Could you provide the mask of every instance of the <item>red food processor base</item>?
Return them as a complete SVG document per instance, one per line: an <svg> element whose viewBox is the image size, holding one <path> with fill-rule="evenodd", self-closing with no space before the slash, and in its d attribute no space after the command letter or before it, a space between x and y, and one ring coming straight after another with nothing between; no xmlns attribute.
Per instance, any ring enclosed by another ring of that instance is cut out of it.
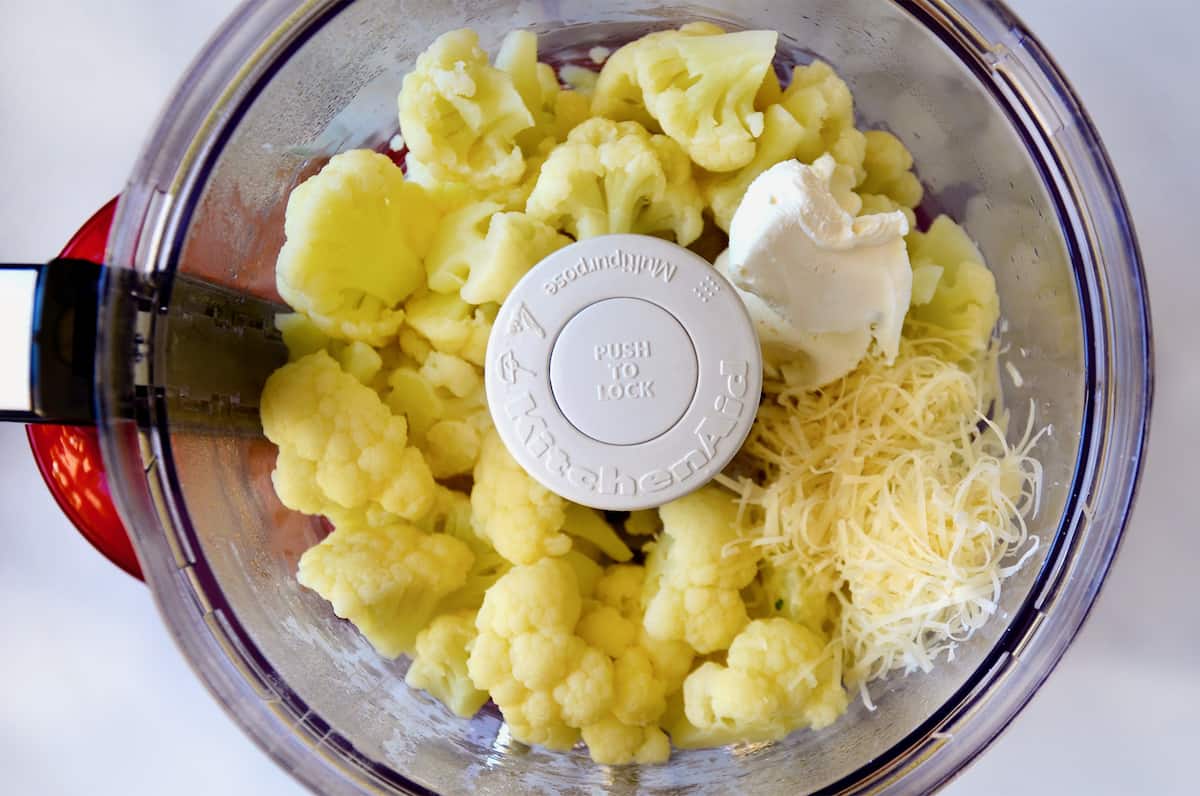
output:
<svg viewBox="0 0 1200 796"><path fill-rule="evenodd" d="M85 539L112 562L134 577L142 579L140 567L131 542L110 495L96 428L39 424L27 425L27 434L35 461L44 480L57 503ZM103 261L117 202L115 197L89 219L64 247L60 256L98 262Z"/></svg>

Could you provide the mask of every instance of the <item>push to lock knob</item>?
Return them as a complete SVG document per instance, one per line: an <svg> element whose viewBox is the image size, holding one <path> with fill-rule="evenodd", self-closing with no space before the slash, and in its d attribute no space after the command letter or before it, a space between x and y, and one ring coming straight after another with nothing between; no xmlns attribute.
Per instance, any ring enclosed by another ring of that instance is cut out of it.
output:
<svg viewBox="0 0 1200 796"><path fill-rule="evenodd" d="M547 257L525 275L506 300L495 323L488 346L486 384L489 409L502 440L523 468L549 489L574 502L600 509L631 510L660 505L702 486L718 474L742 445L752 425L761 390L761 354L753 324L736 292L702 257L667 241L642 235L609 235L575 243Z"/></svg>

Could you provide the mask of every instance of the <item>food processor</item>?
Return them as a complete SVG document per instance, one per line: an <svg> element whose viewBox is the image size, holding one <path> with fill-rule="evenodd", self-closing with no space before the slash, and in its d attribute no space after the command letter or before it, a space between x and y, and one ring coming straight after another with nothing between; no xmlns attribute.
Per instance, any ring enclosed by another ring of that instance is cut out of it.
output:
<svg viewBox="0 0 1200 796"><path fill-rule="evenodd" d="M1135 235L1108 157L1079 101L1042 47L1008 10L993 0L807 0L781 5L760 0L657 5L620 1L524 0L443 3L391 0L264 0L243 4L199 56L162 114L118 202L89 222L59 261L17 282L42 289L30 321L37 334L25 368L38 395L70 398L61 407L35 401L9 419L68 420L75 426L32 426L30 436L44 476L72 520L122 567L143 576L181 648L202 680L253 740L300 781L319 793L686 793L921 792L943 785L1001 732L1056 665L1086 616L1115 554L1134 497L1149 417L1152 371L1149 313ZM833 726L773 743L676 752L666 765L612 767L593 765L585 751L551 752L512 741L495 710L465 721L403 682L407 663L383 659L320 598L295 582L297 557L324 534L320 519L285 510L270 487L276 449L257 431L256 391L282 350L270 316L280 305L273 279L287 193L337 152L355 147L383 148L396 131L396 94L419 52L440 32L469 25L489 52L515 27L537 31L543 57L566 62L595 46L612 47L647 32L701 19L734 28L779 30L778 71L820 57L850 85L861 127L889 129L911 149L928 196L920 215L946 212L964 224L996 274L1006 355L1023 377L1004 384L1012 428L1047 427L1036 453L1044 466L1042 502L1028 526L1039 548L1006 585L994 618L929 675L894 676L872 687L873 710L858 702ZM56 360L69 387L50 389Z"/></svg>

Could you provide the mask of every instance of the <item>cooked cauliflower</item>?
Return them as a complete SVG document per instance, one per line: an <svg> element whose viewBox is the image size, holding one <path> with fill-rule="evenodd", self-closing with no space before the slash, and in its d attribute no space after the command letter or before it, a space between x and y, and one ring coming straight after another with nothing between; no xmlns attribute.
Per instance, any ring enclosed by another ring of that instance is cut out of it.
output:
<svg viewBox="0 0 1200 796"><path fill-rule="evenodd" d="M566 232L578 240L610 233L669 234L682 246L698 238L703 228L701 213L703 204L686 155L673 140L661 135L652 135L638 123L594 118L573 129L565 142L554 149L542 168L526 207L528 215Z"/></svg>
<svg viewBox="0 0 1200 796"><path fill-rule="evenodd" d="M712 212L714 220L722 230L728 231L734 214L751 182L758 176L775 164L792 158L804 139L805 131L786 108L780 105L771 105L765 110L763 132L752 160L736 172L709 175L701 184L704 196Z"/></svg>
<svg viewBox="0 0 1200 796"><path fill-rule="evenodd" d="M864 160L867 146L864 134L855 128L853 98L847 85L828 64L818 60L808 65L795 67L791 81L779 101L805 129L805 136L797 150L796 157L804 163L812 163L823 154L829 153L838 164L850 167L852 174L852 183L857 184L865 177Z"/></svg>
<svg viewBox="0 0 1200 796"><path fill-rule="evenodd" d="M737 741L776 741L799 727L825 728L846 710L847 696L841 682L839 663L827 649L827 639L784 618L757 619L740 632L729 648L726 665L706 661L688 676L683 687L685 720L671 728L676 745L684 747L720 745Z"/></svg>
<svg viewBox="0 0 1200 796"><path fill-rule="evenodd" d="M756 94L772 91L768 78L778 35L773 31L750 31L728 34L710 23L693 23L675 31L665 31L644 36L615 51L605 62L593 95L592 113L620 121L636 121L651 130L661 130L682 145L695 164L712 171L730 171L746 165L754 155L755 141L763 130L763 116L755 107Z"/></svg>
<svg viewBox="0 0 1200 796"><path fill-rule="evenodd" d="M636 78L647 110L658 122L664 133L680 143L696 164L710 171L728 171L740 168L750 162L754 155L757 139L763 131L763 115L754 108L754 100L774 57L778 35L775 31L744 31L733 33L703 36L677 34L648 41L644 38L629 45L636 48Z"/></svg>
<svg viewBox="0 0 1200 796"><path fill-rule="evenodd" d="M926 233L912 232L907 240L910 259L914 272L914 283L919 270L926 274L937 273L938 278L930 299L922 304L914 303L909 312L909 318L937 326L954 336L970 351L986 350L999 317L999 300L994 276L984 263L981 253L962 227L946 216L939 216Z"/></svg>
<svg viewBox="0 0 1200 796"><path fill-rule="evenodd" d="M405 76L398 101L400 128L413 156L437 179L466 182L483 190L519 182L525 170L524 156L516 140L519 133L534 126L535 121L508 73L490 65L474 31L462 29L442 34L418 58L415 68Z"/></svg>
<svg viewBox="0 0 1200 796"><path fill-rule="evenodd" d="M482 603L485 592L511 568L511 564L497 553L488 541L480 537L474 530L472 523L472 510L469 496L463 492L439 486L433 510L416 526L429 533L444 533L463 542L472 552L474 559L463 586L445 598L439 606L439 612L446 613L463 610L476 611Z"/></svg>
<svg viewBox="0 0 1200 796"><path fill-rule="evenodd" d="M268 379L262 393L261 416L264 433L280 450L272 480L283 504L306 513L325 514L335 519L369 511L417 521L433 506L435 482L420 452L407 446L407 425L404 417L393 414L374 391L343 370L326 352L320 351L277 369Z"/></svg>
<svg viewBox="0 0 1200 796"><path fill-rule="evenodd" d="M285 213L285 241L276 264L277 289L285 302L308 316L328 336L380 345L394 337L404 317L398 305L424 281L421 260L429 248L439 215L419 185L405 181L402 171L386 156L366 150L354 150L334 156L318 173L291 191Z"/></svg>
<svg viewBox="0 0 1200 796"><path fill-rule="evenodd" d="M632 557L632 552L600 512L577 504L568 504L565 511L563 531L577 540L582 540L595 547L596 551L618 562L629 561Z"/></svg>
<svg viewBox="0 0 1200 796"><path fill-rule="evenodd" d="M319 329L315 323L302 313L280 313L275 316L275 326L280 333L289 355L289 361L293 362L327 347L331 342L329 336Z"/></svg>
<svg viewBox="0 0 1200 796"><path fill-rule="evenodd" d="M642 91L637 79L637 61L638 49L635 44L678 35L697 36L711 36L723 34L724 30L718 26L707 22L695 22L683 25L678 31L664 31L648 34L618 49L607 58L599 76L592 87L592 114L620 121L636 121L653 132L661 132L657 122L646 108Z"/></svg>
<svg viewBox="0 0 1200 796"><path fill-rule="evenodd" d="M302 585L315 591L330 602L336 615L351 621L382 656L391 657L413 652L418 632L433 618L443 598L461 587L473 562L472 553L462 541L445 534L427 534L406 523L377 527L340 526L320 543L304 553L299 562L298 579Z"/></svg>
<svg viewBox="0 0 1200 796"><path fill-rule="evenodd" d="M582 737L593 760L598 763L610 765L620 765L634 762L642 764L662 763L668 759L670 754L670 742L666 734L657 726L633 726L624 724L614 717L608 717L583 728Z"/></svg>
<svg viewBox="0 0 1200 796"><path fill-rule="evenodd" d="M553 67L537 61L538 50L537 35L529 31L515 30L506 36L495 58L495 66L508 73L534 120L534 126L518 134L517 141L528 154L534 152L546 140L561 141L572 128L590 116L589 101L573 91L562 91Z"/></svg>
<svg viewBox="0 0 1200 796"><path fill-rule="evenodd" d="M571 548L571 539L561 532L565 521L565 501L531 478L512 457L497 433L492 431L485 437L474 473L474 484L471 495L476 532L491 542L497 551L508 560L518 564L531 564L544 556L561 556Z"/></svg>
<svg viewBox="0 0 1200 796"><path fill-rule="evenodd" d="M647 587L649 596L644 621L647 632L656 639L685 641L699 653L706 654L725 649L749 619L739 591L755 578L758 555L754 547L742 542L737 529L737 506L730 494L715 486L709 486L662 506L659 510L664 525L663 532L647 563Z"/></svg>
<svg viewBox="0 0 1200 796"><path fill-rule="evenodd" d="M340 348L336 353L337 361L345 372L351 375L364 385L370 385L382 368L382 359L376 350L360 341L356 341Z"/></svg>
<svg viewBox="0 0 1200 796"><path fill-rule="evenodd" d="M439 293L456 293L469 304L501 303L522 276L545 256L570 243L569 239L545 224L519 212L502 212L502 206L493 202L482 202L468 205L448 215L443 221L425 261L430 289Z"/></svg>
<svg viewBox="0 0 1200 796"><path fill-rule="evenodd" d="M557 749L569 749L580 738L579 728L603 719L610 707L613 693L613 667L610 659L573 632L582 612L582 599L572 565L560 558L544 558L533 564L514 567L488 591L475 622L479 632L468 661L468 670L475 687L489 691L504 716L514 739Z"/></svg>
<svg viewBox="0 0 1200 796"><path fill-rule="evenodd" d="M474 307L456 295L425 292L415 296L405 305L408 326L428 341L432 348L447 354L455 354L482 368L485 359L487 343L494 320L498 312L498 304L488 304Z"/></svg>
<svg viewBox="0 0 1200 796"><path fill-rule="evenodd" d="M866 146L864 156L865 178L855 187L860 193L886 195L898 205L914 209L923 197L923 187L913 172L913 157L905 146L895 135L883 130L871 130L864 133Z"/></svg>
<svg viewBox="0 0 1200 796"><path fill-rule="evenodd" d="M681 642L656 640L647 635L641 623L645 570L642 566L618 564L608 567L595 586L595 601L585 601L585 608L576 632L591 645L602 650L613 660L614 684L611 715L581 730L594 761L612 764L661 762L669 755L669 745L659 726L667 707L667 701L680 688L693 660L692 648Z"/></svg>
<svg viewBox="0 0 1200 796"><path fill-rule="evenodd" d="M475 618L476 612L468 610L439 616L416 636L415 653L405 679L408 686L425 690L441 701L459 716L466 718L473 716L488 699L488 693L475 687L468 674L467 665L470 647L476 637Z"/></svg>
<svg viewBox="0 0 1200 796"><path fill-rule="evenodd" d="M563 558L544 558L532 565L515 567L488 592L476 620L479 633L467 665L475 687L489 689L516 739L555 748L567 748L582 736L594 761L611 764L663 762L669 755L669 742L657 723L666 709L666 698L679 688L693 657L686 645L643 647L638 620L641 608L642 567L627 565L611 566L595 584L596 599L583 599L573 565Z"/></svg>

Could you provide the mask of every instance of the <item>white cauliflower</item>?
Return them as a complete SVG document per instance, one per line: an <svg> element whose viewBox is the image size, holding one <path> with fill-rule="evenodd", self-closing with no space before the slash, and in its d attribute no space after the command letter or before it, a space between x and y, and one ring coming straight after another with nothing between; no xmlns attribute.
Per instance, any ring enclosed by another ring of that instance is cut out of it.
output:
<svg viewBox="0 0 1200 796"><path fill-rule="evenodd" d="M774 59L777 37L776 31L748 31L695 36L681 30L646 36L624 46L604 64L592 106L600 114L639 119L638 100L668 136L679 142L696 164L710 171L730 171L748 164L755 154L755 141L763 131L763 115L755 109L755 99Z"/></svg>
<svg viewBox="0 0 1200 796"><path fill-rule="evenodd" d="M475 626L476 611L467 610L439 616L416 636L414 658L404 681L411 687L426 690L445 704L457 715L468 718L475 714L489 698L487 692L476 688L470 678L467 668L470 647L477 634Z"/></svg>
<svg viewBox="0 0 1200 796"><path fill-rule="evenodd" d="M561 556L571 548L571 541L562 531L565 520L565 501L530 477L512 457L497 433L493 430L485 437L475 469L471 501L474 512L473 522L477 533L490 541L497 551L508 560L518 564L530 564L546 556Z"/></svg>
<svg viewBox="0 0 1200 796"><path fill-rule="evenodd" d="M391 657L413 652L418 632L436 615L441 600L462 586L473 563L473 556L465 543L447 534L427 534L406 523L377 527L340 526L320 543L304 553L299 562L298 579L302 585L315 591L330 602L337 616L350 620L382 656Z"/></svg>
<svg viewBox="0 0 1200 796"><path fill-rule="evenodd" d="M786 108L780 105L769 105L764 114L764 128L752 160L736 172L710 174L701 184L703 194L712 212L714 220L721 229L728 232L733 216L747 189L754 179L775 164L792 158L804 139L805 131Z"/></svg>
<svg viewBox="0 0 1200 796"><path fill-rule="evenodd" d="M432 348L447 354L456 354L482 368L485 359L487 343L494 320L498 312L498 304L488 304L475 307L456 295L430 292L422 292L410 299L405 306L408 326L426 340Z"/></svg>
<svg viewBox="0 0 1200 796"><path fill-rule="evenodd" d="M673 140L661 135L652 135L638 123L594 118L573 129L565 142L554 149L543 166L525 209L527 214L579 240L610 233L668 234L682 246L698 238L704 226L701 215L703 203L686 155Z"/></svg>
<svg viewBox="0 0 1200 796"><path fill-rule="evenodd" d="M740 538L737 528L737 506L730 494L715 486L710 486L659 507L664 529L647 562L647 601L644 623L649 635L660 640L685 641L699 653L706 654L725 649L748 621L747 611L739 592L755 578L758 555L756 550Z"/></svg>
<svg viewBox="0 0 1200 796"><path fill-rule="evenodd" d="M467 28L442 34L417 60L415 68L405 76L398 101L400 127L412 155L437 179L465 182L483 189L518 183L525 170L524 156L516 140L519 133L534 126L535 121L508 73L489 65L486 53L478 46L478 35Z"/></svg>
<svg viewBox="0 0 1200 796"><path fill-rule="evenodd" d="M696 22L683 25L678 31L670 30L647 34L611 53L605 61L600 74L590 85L593 114L619 121L635 121L654 132L662 132L657 122L647 109L637 75L639 43L652 42L657 39L681 35L696 36L711 36L723 34L724 30L718 26L707 22Z"/></svg>
<svg viewBox="0 0 1200 796"><path fill-rule="evenodd" d="M613 668L611 660L601 651L590 646L573 631L581 615L582 599L572 565L559 558L544 558L533 564L514 567L487 592L476 620L478 633L468 661L468 672L476 687L490 692L515 739L556 749L569 749L580 737L579 729L608 715L613 695Z"/></svg>
<svg viewBox="0 0 1200 796"><path fill-rule="evenodd" d="M914 232L907 237L908 250L916 284L918 273L936 280L936 286L928 300L918 304L915 299L908 318L939 327L961 343L967 350L978 352L987 348L1000 311L995 277L984 263L981 253L962 227L946 216L938 216L926 233ZM921 291L928 294L927 287Z"/></svg>
<svg viewBox="0 0 1200 796"><path fill-rule="evenodd" d="M923 187L913 171L913 157L901 141L893 134L880 130L870 130L865 133L864 178L855 188L865 201L867 196L885 196L893 207L916 208L923 198Z"/></svg>
<svg viewBox="0 0 1200 796"><path fill-rule="evenodd" d="M552 66L537 61L538 47L536 34L523 30L514 30L505 37L495 59L495 67L508 73L534 120L534 126L519 133L516 139L527 154L533 154L547 138L552 142L561 141L572 128L590 115L589 101L577 92L561 90L558 79Z"/></svg>
<svg viewBox="0 0 1200 796"><path fill-rule="evenodd" d="M285 214L285 241L275 266L278 293L296 310L306 315L328 336L380 345L395 336L404 316L398 305L423 282L422 257L427 253L439 215L419 185L405 181L403 174L386 156L366 150L354 150L334 156L321 171L291 191Z"/></svg>
<svg viewBox="0 0 1200 796"><path fill-rule="evenodd" d="M261 415L264 434L280 448L273 480L278 495L285 506L307 513L329 515L333 520L372 516L379 522L390 518L421 519L433 505L435 482L419 450L407 446L407 425L404 417L393 414L374 391L343 370L325 351L319 351L282 367L269 377L262 392Z"/></svg>
<svg viewBox="0 0 1200 796"><path fill-rule="evenodd" d="M848 702L841 680L841 666L827 646L828 639L784 618L754 620L740 632L729 648L726 665L706 661L688 676L683 687L684 717L670 727L674 742L681 747L705 747L737 742L777 741L801 726L819 729L829 725L845 712Z"/></svg>
<svg viewBox="0 0 1200 796"><path fill-rule="evenodd" d="M442 223L425 261L430 289L439 293L456 293L469 304L501 303L524 274L545 256L570 243L569 239L559 234L552 228L520 212L502 212L502 205L492 202L480 202L468 205L449 214Z"/></svg>
<svg viewBox="0 0 1200 796"><path fill-rule="evenodd" d="M853 99L851 92L845 83L828 64L818 60L808 65L794 67L791 81L779 101L806 131L795 156L803 163L812 163L823 154L829 153L838 164L849 168L851 185L859 183L867 174L863 165L866 152L866 136L855 127Z"/></svg>

